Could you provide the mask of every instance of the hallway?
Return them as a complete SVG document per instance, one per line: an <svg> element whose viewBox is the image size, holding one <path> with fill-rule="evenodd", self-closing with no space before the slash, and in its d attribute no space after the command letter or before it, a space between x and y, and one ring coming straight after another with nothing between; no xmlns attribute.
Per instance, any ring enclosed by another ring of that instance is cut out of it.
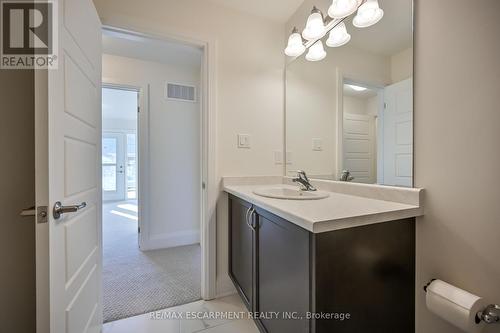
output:
<svg viewBox="0 0 500 333"><path fill-rule="evenodd" d="M200 299L200 244L143 252L138 249L138 208L136 199L126 201L103 203L103 282L104 304L104 323L128 317L195 301Z"/></svg>

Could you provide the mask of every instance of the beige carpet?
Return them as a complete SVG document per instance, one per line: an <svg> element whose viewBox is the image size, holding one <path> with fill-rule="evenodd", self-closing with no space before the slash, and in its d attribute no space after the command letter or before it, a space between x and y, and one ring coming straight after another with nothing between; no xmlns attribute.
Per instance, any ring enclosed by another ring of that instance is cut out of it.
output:
<svg viewBox="0 0 500 333"><path fill-rule="evenodd" d="M134 200L125 202L108 203L103 206L103 274L104 309L104 322L108 322L169 307L187 303L200 299L200 274L201 264L199 244L185 246L167 249L141 252L138 247L137 232L137 206Z"/></svg>

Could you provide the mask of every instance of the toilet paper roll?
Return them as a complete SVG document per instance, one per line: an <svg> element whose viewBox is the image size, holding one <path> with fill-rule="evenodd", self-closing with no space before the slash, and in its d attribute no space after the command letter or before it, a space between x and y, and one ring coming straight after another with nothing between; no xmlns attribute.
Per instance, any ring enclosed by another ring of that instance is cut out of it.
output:
<svg viewBox="0 0 500 333"><path fill-rule="evenodd" d="M472 294L440 280L435 280L427 287L426 302L427 308L432 312L465 332L474 333L480 332L484 327L484 321L476 325L475 318L477 313L485 308L486 304L484 300L480 297Z"/></svg>

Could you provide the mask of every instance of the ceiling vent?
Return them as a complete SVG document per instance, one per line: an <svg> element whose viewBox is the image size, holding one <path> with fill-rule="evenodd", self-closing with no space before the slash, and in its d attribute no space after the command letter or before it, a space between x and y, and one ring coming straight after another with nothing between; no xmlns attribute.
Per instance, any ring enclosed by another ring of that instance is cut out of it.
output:
<svg viewBox="0 0 500 333"><path fill-rule="evenodd" d="M166 98L168 99L182 101L192 102L196 102L196 88L193 86L184 85L172 83L167 83L166 88Z"/></svg>

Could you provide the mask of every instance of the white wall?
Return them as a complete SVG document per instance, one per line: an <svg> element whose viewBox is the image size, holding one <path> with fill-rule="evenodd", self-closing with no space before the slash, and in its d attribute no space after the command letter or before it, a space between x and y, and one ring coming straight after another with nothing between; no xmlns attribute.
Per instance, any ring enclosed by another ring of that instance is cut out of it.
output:
<svg viewBox="0 0 500 333"><path fill-rule="evenodd" d="M368 98L365 105L367 114L377 116L379 112L379 106L380 102L379 100L379 96L374 96Z"/></svg>
<svg viewBox="0 0 500 333"><path fill-rule="evenodd" d="M139 31L170 35L175 34L199 40L213 41L216 45L215 56L216 93L217 133L217 173L219 177L225 175L281 175L283 166L274 164L274 152L283 148L283 42L283 25L219 6L209 2L193 0L149 0L146 6L143 1L129 0L93 0L103 24L113 25ZM222 192L217 208L217 286L219 295L234 290L227 273L227 199ZM252 149L237 149L237 133L251 134Z"/></svg>
<svg viewBox="0 0 500 333"><path fill-rule="evenodd" d="M147 232L143 249L161 248L195 243L199 242L201 177L200 150L200 103L183 102L164 99L164 92L166 81L199 86L200 78L199 68L182 67L177 64L158 63L105 54L103 58L103 82L120 82L150 88L145 93L149 103L149 119L141 119L149 122L149 132L140 139L149 136L150 159L148 172L149 186L148 200L144 203L149 209L149 228L140 232Z"/></svg>
<svg viewBox="0 0 500 333"><path fill-rule="evenodd" d="M282 150L283 112L283 25L215 5L209 2L192 0L150 0L146 6L143 2L132 0L94 0L95 4L103 24L120 26L135 30L164 34L175 34L201 40L214 40L216 44L216 58L218 137L218 167L219 175L254 175L281 174L282 166L274 164L273 150ZM237 149L236 133L244 133L252 135L252 149Z"/></svg>
<svg viewBox="0 0 500 333"><path fill-rule="evenodd" d="M287 151L291 153L292 164L287 165L287 173L292 174L294 170L302 169L307 171L310 175L325 177L338 175L337 164L337 123L337 67L344 77L353 81L366 83L376 86L384 86L391 83L391 66L390 57L371 53L359 49L352 45L348 44L339 48L328 48L326 58L318 62L308 62L303 55L287 65L286 74L287 78L286 107L286 141ZM286 24L286 38L294 26L303 27L304 21L313 5L313 1L306 0ZM323 142L323 151L312 151L312 138L320 138ZM327 8L331 2L321 0L322 7Z"/></svg>
<svg viewBox="0 0 500 333"><path fill-rule="evenodd" d="M392 55L390 59L391 67L391 79L392 83L399 82L408 78L412 76L412 72L413 70L412 66L413 62L413 48L408 48L398 53L393 55Z"/></svg>
<svg viewBox="0 0 500 333"><path fill-rule="evenodd" d="M303 58L299 58L288 66L286 74L286 123L287 135L286 139L288 159L291 159L291 164L287 165L288 175L295 175L295 170L306 170L310 176L332 177L334 173L336 160L335 151L336 133L335 129L336 115L336 98L335 93L336 75L323 75L326 67L319 64L312 64ZM313 138L322 140L323 146L322 151L314 151L312 145Z"/></svg>
<svg viewBox="0 0 500 333"><path fill-rule="evenodd" d="M344 95L343 98L343 103L344 113L358 114L365 115L374 115L369 113L371 111L368 107L368 98L357 98L352 96L348 96Z"/></svg>
<svg viewBox="0 0 500 333"><path fill-rule="evenodd" d="M417 282L416 286L417 308L416 319L418 333L457 333L462 332L426 310L422 286L432 278L439 278L484 297L490 302L500 303L500 204L500 182L498 174L500 167L500 116L498 100L500 93L500 45L499 41L500 21L500 2L496 0L417 0L415 4L416 20L415 61L415 186L425 188L425 216L417 220ZM489 333L498 332L498 325L492 325L482 332Z"/></svg>

